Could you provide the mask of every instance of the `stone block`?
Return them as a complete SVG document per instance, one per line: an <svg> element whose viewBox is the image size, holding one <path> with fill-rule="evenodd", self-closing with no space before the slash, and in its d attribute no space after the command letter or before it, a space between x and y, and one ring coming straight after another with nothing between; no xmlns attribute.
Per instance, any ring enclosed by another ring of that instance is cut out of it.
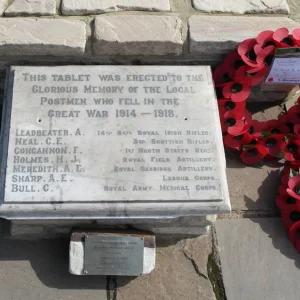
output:
<svg viewBox="0 0 300 300"><path fill-rule="evenodd" d="M1 17L6 7L8 0L0 0L0 15Z"/></svg>
<svg viewBox="0 0 300 300"><path fill-rule="evenodd" d="M98 14L104 12L126 10L149 11L170 11L170 4L169 0L153 0L149 1L141 0L113 0L115 1L107 0L62 0L62 13L65 15L77 15Z"/></svg>
<svg viewBox="0 0 300 300"><path fill-rule="evenodd" d="M156 248L155 237L152 233L130 230L132 231L108 231L96 232L77 230L72 233L71 237L69 253L70 255L69 266L69 270L71 274L76 275L87 275L84 270L85 249L85 245L87 236L93 235L98 237L112 235L118 237L124 237L128 236L137 237L144 237L143 263L143 274L149 274L153 270L155 266L156 254ZM118 249L112 247L112 249ZM118 244L115 242L116 246ZM112 257L109 259L113 259Z"/></svg>
<svg viewBox="0 0 300 300"><path fill-rule="evenodd" d="M94 48L95 54L100 55L180 55L182 52L182 47L183 43L181 31L182 25L181 19L177 17L171 16L135 15L110 15L108 16L100 16L96 18L95 25Z"/></svg>
<svg viewBox="0 0 300 300"><path fill-rule="evenodd" d="M39 235L43 233L44 231L44 227L40 225L28 225L22 224L22 225L11 223L10 230L10 234L13 236L21 236L29 234L33 234L33 235L37 234Z"/></svg>
<svg viewBox="0 0 300 300"><path fill-rule="evenodd" d="M275 202L277 192L277 188L280 183L280 167L282 167L282 163L278 162L268 162L261 168L254 168L243 164L240 159L239 154L231 149L226 150L227 166L227 174L230 193L230 198L233 211L259 211L263 214L266 214L278 212Z"/></svg>
<svg viewBox="0 0 300 300"><path fill-rule="evenodd" d="M0 38L0 55L33 55L51 55L55 56L72 55L79 55L83 53L85 49L86 39L86 25L84 21L55 19L36 19L14 18L5 18L0 20L1 37Z"/></svg>
<svg viewBox="0 0 300 300"><path fill-rule="evenodd" d="M10 222L7 220L0 218L0 241L2 237L7 236L9 235L10 227Z"/></svg>
<svg viewBox="0 0 300 300"><path fill-rule="evenodd" d="M104 220L95 222L91 219L88 223L83 221L76 221L64 222L64 220L47 223L45 220L28 220L30 221L22 220L14 220L10 225L10 233L12 239L28 239L33 240L38 239L65 238L69 237L72 228L77 228L81 227L84 228L88 226L100 230L109 228L112 229L124 229L133 228L136 230L151 231L160 236L192 236L190 235L197 236L202 235L207 233L211 224L215 221L216 215L210 215L205 217L193 216L174 219L159 220L151 219L146 221L138 220L111 220Z"/></svg>
<svg viewBox="0 0 300 300"><path fill-rule="evenodd" d="M12 67L7 80L7 94L3 124L5 132L3 144L9 144L2 161L5 171L2 181L5 185L4 202L0 204L0 216L9 219L53 219L70 219L108 220L106 219L127 220L128 226L132 218L146 223L150 219L168 219L186 216L200 216L230 212L230 207L225 168L225 158L221 138L221 130L210 68L206 66L55 66L51 67ZM155 227L204 227L210 224L210 219L194 219L192 226L171 225ZM139 98L120 98L119 94L131 95L133 83ZM51 144L56 133L58 144ZM55 130L49 129L49 124L55 124ZM107 107L105 111L98 110L102 105ZM76 110L70 110L70 105L76 106ZM76 126L70 127L70 123L75 122ZM198 228L193 228L193 232L197 232ZM54 109L59 104L59 110Z"/></svg>
<svg viewBox="0 0 300 300"><path fill-rule="evenodd" d="M196 10L204 11L209 13L214 12L225 12L238 14L255 13L268 13L287 14L290 12L288 2L285 0L237 0L193 0L193 5Z"/></svg>
<svg viewBox="0 0 300 300"><path fill-rule="evenodd" d="M162 246L157 241L156 265L154 270L149 274L144 275L130 281L125 277L117 277L117 284L118 288L116 292L116 299L119 300L157 300L217 300L213 290L213 286L208 276L208 258L211 253L212 247L211 237L209 235L187 240L182 240L178 242L166 243Z"/></svg>
<svg viewBox="0 0 300 300"><path fill-rule="evenodd" d="M189 235L196 236L203 235L207 234L210 228L210 226L204 226L202 227L162 227L154 228L153 231L155 234L160 235L170 235L179 236L177 235L184 236L191 236Z"/></svg>
<svg viewBox="0 0 300 300"><path fill-rule="evenodd" d="M202 54L207 58L222 54L226 54L237 47L238 44L244 40L249 38L256 37L261 31L268 30L275 30L281 27L286 27L290 30L299 27L299 23L285 17L275 17L269 18L255 17L221 16L192 16L189 21L190 52L196 54Z"/></svg>
<svg viewBox="0 0 300 300"><path fill-rule="evenodd" d="M81 299L96 300L102 300L113 299L106 296L110 293L105 276L101 277L97 276L79 277L72 275L68 272L68 253L69 241L64 239L29 241L25 240L19 241L0 238L0 300L39 300L43 299L52 300Z"/></svg>
<svg viewBox="0 0 300 300"><path fill-rule="evenodd" d="M300 262L300 257L293 245L288 239L287 233L281 222L280 218L253 218L251 219L240 219L218 220L216 226L217 236L222 268L222 272L223 276L227 299L234 300L251 300L255 299L266 300L270 299L275 300L280 300L284 299L299 300L299 286L300 274L299 270Z"/></svg>
<svg viewBox="0 0 300 300"><path fill-rule="evenodd" d="M26 15L54 15L56 12L56 0L14 0L14 1L5 11L5 15L9 16Z"/></svg>

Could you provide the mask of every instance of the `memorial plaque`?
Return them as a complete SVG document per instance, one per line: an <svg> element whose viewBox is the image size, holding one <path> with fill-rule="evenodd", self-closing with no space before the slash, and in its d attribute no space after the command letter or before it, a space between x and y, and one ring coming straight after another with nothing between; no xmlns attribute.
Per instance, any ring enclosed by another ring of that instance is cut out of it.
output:
<svg viewBox="0 0 300 300"><path fill-rule="evenodd" d="M51 216L56 218L79 217L99 218L116 217L178 216L183 215L228 212L230 207L225 169L225 159L219 117L210 68L202 66L61 66L57 67L13 67L8 71L3 114L2 135L2 176L0 216L8 218L37 217L42 218Z"/></svg>
<svg viewBox="0 0 300 300"><path fill-rule="evenodd" d="M89 235L85 239L84 273L87 275L115 275L138 276L143 274L144 246L144 238L138 237L113 235L103 236Z"/></svg>

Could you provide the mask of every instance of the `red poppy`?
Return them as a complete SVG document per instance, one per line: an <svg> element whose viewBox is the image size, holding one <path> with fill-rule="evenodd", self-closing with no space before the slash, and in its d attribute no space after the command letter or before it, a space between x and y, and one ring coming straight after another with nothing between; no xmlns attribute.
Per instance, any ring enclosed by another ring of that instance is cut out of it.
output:
<svg viewBox="0 0 300 300"><path fill-rule="evenodd" d="M279 187L277 194L278 195L283 195L287 194L286 189L287 187L287 183L285 187L284 184L281 184Z"/></svg>
<svg viewBox="0 0 300 300"><path fill-rule="evenodd" d="M289 239L296 248L297 252L300 253L300 221L296 222L289 228L289 232L288 233Z"/></svg>
<svg viewBox="0 0 300 300"><path fill-rule="evenodd" d="M256 39L250 38L251 39L247 39L240 43L237 50L239 55L240 55L242 60L249 66L253 67L257 67L258 65L256 61L257 55L257 54L255 51L255 47L257 44L257 43Z"/></svg>
<svg viewBox="0 0 300 300"><path fill-rule="evenodd" d="M257 40L253 38L250 38L245 40L240 43L237 49L237 51L240 56L241 57L245 55L249 54L249 53L254 47L257 43Z"/></svg>
<svg viewBox="0 0 300 300"><path fill-rule="evenodd" d="M300 112L300 105L298 104L294 104L296 105L291 106L287 112L289 114L299 114Z"/></svg>
<svg viewBox="0 0 300 300"><path fill-rule="evenodd" d="M282 152L285 146L285 136L282 134L273 134L266 137L259 141L259 144L265 147L268 155L275 157Z"/></svg>
<svg viewBox="0 0 300 300"><path fill-rule="evenodd" d="M223 119L223 121L221 117L221 124L223 132L224 130L226 131L233 136L241 135L249 129L251 125L251 121L252 115L246 110L242 111L244 112L238 111L229 111L225 112Z"/></svg>
<svg viewBox="0 0 300 300"><path fill-rule="evenodd" d="M256 40L259 45L261 45L262 48L264 48L268 46L276 46L276 44L273 39L273 34L274 32L270 30L265 30L267 31L263 31L257 36Z"/></svg>
<svg viewBox="0 0 300 300"><path fill-rule="evenodd" d="M293 177L289 179L288 184L287 193L291 196L298 200L300 200L300 176L293 176Z"/></svg>
<svg viewBox="0 0 300 300"><path fill-rule="evenodd" d="M296 160L291 162L290 162L293 167L298 167L299 169L300 165L300 160Z"/></svg>
<svg viewBox="0 0 300 300"><path fill-rule="evenodd" d="M244 126L243 115L243 113L237 111L229 112L231 111L227 111L222 115L220 115L221 126L222 132L228 132L228 128L232 127L236 127L241 128Z"/></svg>
<svg viewBox="0 0 300 300"><path fill-rule="evenodd" d="M299 138L300 138L300 124L298 124L294 125L294 129L293 127L295 135Z"/></svg>
<svg viewBox="0 0 300 300"><path fill-rule="evenodd" d="M242 145L244 145L249 144L252 140L253 139L251 135L247 132L237 136L233 136L229 134L223 137L223 141L225 146L238 150L241 150Z"/></svg>
<svg viewBox="0 0 300 300"><path fill-rule="evenodd" d="M230 99L234 102L240 102L244 101L250 96L251 90L249 86L248 85L235 82L230 82L223 87L223 96L228 99Z"/></svg>
<svg viewBox="0 0 300 300"><path fill-rule="evenodd" d="M295 46L295 44L294 39L292 35L289 35L289 30L286 28L279 28L274 32L273 37L274 41L276 41L277 45L277 47L284 48L289 48Z"/></svg>
<svg viewBox="0 0 300 300"><path fill-rule="evenodd" d="M245 64L236 50L234 50L227 55L223 61L223 65L229 70L235 70L231 73L233 78L234 74L236 69L237 71L237 69Z"/></svg>
<svg viewBox="0 0 300 300"><path fill-rule="evenodd" d="M281 219L284 226L288 229L296 222L298 222L300 219L300 205L296 204L286 205L285 209L281 210Z"/></svg>
<svg viewBox="0 0 300 300"><path fill-rule="evenodd" d="M249 86L254 86L259 84L263 81L265 77L268 73L269 71L269 67L262 67L264 68L257 72L252 72L252 69L248 66L241 66L236 72L234 79L237 82L243 84L243 83Z"/></svg>
<svg viewBox="0 0 300 300"><path fill-rule="evenodd" d="M224 100L219 100L218 102L218 106L220 115L224 115L225 112L230 111L237 111L242 112L245 110L246 102L234 102L229 99L225 99L224 97Z"/></svg>
<svg viewBox="0 0 300 300"><path fill-rule="evenodd" d="M282 123L281 121L277 120L270 120L266 122L266 127L265 131L269 132L273 134L286 134L290 132L289 127Z"/></svg>
<svg viewBox="0 0 300 300"><path fill-rule="evenodd" d="M257 53L257 60L256 58L257 66L254 68L253 68L251 72L258 72L262 70L263 68L267 68L267 71L268 71L270 66L271 66L276 48L273 46L268 46L264 48L263 48L259 45L257 45L255 49L255 50ZM266 73L267 76L267 72Z"/></svg>
<svg viewBox="0 0 300 300"><path fill-rule="evenodd" d="M223 85L229 82L233 81L233 77L235 76L235 71L233 67L231 68L233 69L228 69L228 66L221 64L214 70L213 75L213 79L215 83L215 85Z"/></svg>
<svg viewBox="0 0 300 300"><path fill-rule="evenodd" d="M243 152L240 156L242 161L246 164L253 165L255 165L261 162L266 155L267 153L266 148L260 145L255 145L251 147L249 147L243 151Z"/></svg>
<svg viewBox="0 0 300 300"><path fill-rule="evenodd" d="M281 193L277 196L276 200L276 204L279 209L281 210L285 210L288 206L297 204L300 208L300 201L299 201L291 196L285 191L285 193Z"/></svg>
<svg viewBox="0 0 300 300"><path fill-rule="evenodd" d="M285 115L286 115L286 118L290 119L288 120L295 124L300 123L300 105L297 104L297 105L292 106L287 112Z"/></svg>
<svg viewBox="0 0 300 300"><path fill-rule="evenodd" d="M294 133L294 127L296 123L297 125L297 118L295 117L296 118L291 117L287 114L284 114L279 116L279 122L285 126L286 129L287 127L288 132L285 133Z"/></svg>
<svg viewBox="0 0 300 300"><path fill-rule="evenodd" d="M300 140L292 139L291 138L286 142L286 146L284 150L285 154L285 159L289 161L291 161L300 160Z"/></svg>
<svg viewBox="0 0 300 300"><path fill-rule="evenodd" d="M297 172L299 172L299 167L291 165L291 164L284 166L283 174L281 178L281 182L283 186L288 187L288 182L290 178L290 173L291 169Z"/></svg>
<svg viewBox="0 0 300 300"><path fill-rule="evenodd" d="M248 39L242 42L238 47L238 52L245 63L253 69L248 71L248 73L252 73L257 72L261 70L266 66L270 66L272 62L274 53L276 49L274 40L269 37L270 41L268 41L268 32L265 37L261 36L258 37L260 43L257 42L257 39ZM263 40L266 39L266 41Z"/></svg>
<svg viewBox="0 0 300 300"><path fill-rule="evenodd" d="M223 86L225 85L221 85L219 86L215 86L215 91L217 99L217 100L222 99L224 99L223 94Z"/></svg>
<svg viewBox="0 0 300 300"><path fill-rule="evenodd" d="M300 28L295 28L292 32L293 40L294 38L294 42L299 48L300 44Z"/></svg>
<svg viewBox="0 0 300 300"><path fill-rule="evenodd" d="M281 178L281 184L286 187L285 189L287 188L289 179L290 179L289 174L290 173L284 173L284 174Z"/></svg>
<svg viewBox="0 0 300 300"><path fill-rule="evenodd" d="M267 122L261 122L256 120L252 120L252 121L251 125L249 129L249 133L256 138L262 137L261 136L263 131L265 131L267 127Z"/></svg>

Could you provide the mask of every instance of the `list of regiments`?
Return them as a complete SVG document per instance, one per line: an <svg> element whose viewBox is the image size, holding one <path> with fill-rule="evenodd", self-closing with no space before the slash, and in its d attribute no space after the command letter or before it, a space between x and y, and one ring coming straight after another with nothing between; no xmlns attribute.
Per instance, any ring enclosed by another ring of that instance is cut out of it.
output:
<svg viewBox="0 0 300 300"><path fill-rule="evenodd" d="M222 185L224 164L222 154L221 132L213 90L207 81L208 69L199 67L169 67L153 66L149 67L101 66L67 66L65 67L15 67L14 74L9 141L5 188L5 201L62 202L148 200L198 200L213 201L222 199Z"/></svg>

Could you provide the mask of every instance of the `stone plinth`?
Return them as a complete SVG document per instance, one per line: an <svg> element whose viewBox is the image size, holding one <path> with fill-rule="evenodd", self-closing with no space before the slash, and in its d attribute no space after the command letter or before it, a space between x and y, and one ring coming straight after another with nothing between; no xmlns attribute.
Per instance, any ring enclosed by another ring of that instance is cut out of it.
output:
<svg viewBox="0 0 300 300"><path fill-rule="evenodd" d="M0 208L0 217L11 219L86 219L108 220L153 219L175 218L182 216L215 214L229 211L230 207L225 170L225 160L217 106L209 67L115 66L65 66L61 67L13 67L8 74L5 105L2 150L2 198Z"/></svg>

